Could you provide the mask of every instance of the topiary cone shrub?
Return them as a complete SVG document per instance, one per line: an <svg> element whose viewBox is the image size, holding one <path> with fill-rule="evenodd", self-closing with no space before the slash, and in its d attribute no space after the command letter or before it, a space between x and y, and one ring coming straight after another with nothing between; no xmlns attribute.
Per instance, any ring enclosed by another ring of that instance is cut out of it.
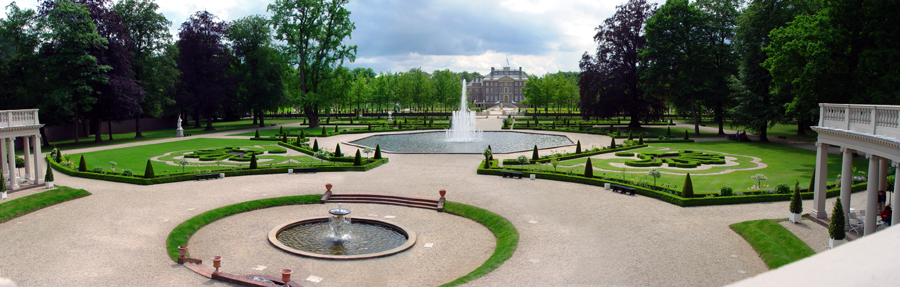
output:
<svg viewBox="0 0 900 287"><path fill-rule="evenodd" d="M45 173L44 183L53 182L54 180L52 169L49 164L48 166L47 164L47 169Z"/></svg>
<svg viewBox="0 0 900 287"><path fill-rule="evenodd" d="M302 130L301 133L299 133L296 139L296 145L298 145L299 146L301 142L302 134Z"/></svg>
<svg viewBox="0 0 900 287"><path fill-rule="evenodd" d="M611 140L610 149L612 149L616 148L616 144L615 137L612 137Z"/></svg>
<svg viewBox="0 0 900 287"><path fill-rule="evenodd" d="M687 172L683 187L682 194L681 196L684 198L690 198L694 197L694 193L690 176L689 172L688 174Z"/></svg>
<svg viewBox="0 0 900 287"><path fill-rule="evenodd" d="M689 139L689 135L687 130L685 130L684 139L684 140L688 140Z"/></svg>
<svg viewBox="0 0 900 287"><path fill-rule="evenodd" d="M287 143L287 136L286 134L282 134L282 141L283 143Z"/></svg>
<svg viewBox="0 0 900 287"><path fill-rule="evenodd" d="M300 138L305 138L305 134L304 130L301 130L300 133Z"/></svg>
<svg viewBox="0 0 900 287"><path fill-rule="evenodd" d="M327 136L327 131L325 127L323 125L321 133L322 136Z"/></svg>
<svg viewBox="0 0 900 287"><path fill-rule="evenodd" d="M338 131L338 125L335 125L334 132L337 133Z"/></svg>
<svg viewBox="0 0 900 287"><path fill-rule="evenodd" d="M334 154L335 157L342 157L343 155L341 151L341 149L339 143L336 146Z"/></svg>
<svg viewBox="0 0 900 287"><path fill-rule="evenodd" d="M639 136L638 145L642 145L644 144L643 139L643 134L640 134Z"/></svg>
<svg viewBox="0 0 900 287"><path fill-rule="evenodd" d="M258 129L257 129L255 133L255 137L254 135L255 138L259 138L260 136Z"/></svg>
<svg viewBox="0 0 900 287"><path fill-rule="evenodd" d="M376 147L373 159L382 159L381 151L380 149L380 145L376 144Z"/></svg>
<svg viewBox="0 0 900 287"><path fill-rule="evenodd" d="M153 178L155 177L155 173L152 165L150 160L148 158L144 173L144 178Z"/></svg>
<svg viewBox="0 0 900 287"><path fill-rule="evenodd" d="M313 143L312 151L315 152L319 150L318 143L317 144L317 140L318 139L314 140L314 145Z"/></svg>
<svg viewBox="0 0 900 287"><path fill-rule="evenodd" d="M257 160L255 154L256 153L251 153L251 157L249 169L257 169L258 167Z"/></svg>
<svg viewBox="0 0 900 287"><path fill-rule="evenodd" d="M354 166L361 166L362 164L362 160L360 151L357 149L354 160Z"/></svg>
<svg viewBox="0 0 900 287"><path fill-rule="evenodd" d="M539 155L538 150L536 145L534 145L532 157L532 160L535 161L539 160Z"/></svg>
<svg viewBox="0 0 900 287"><path fill-rule="evenodd" d="M629 130L629 132L627 140L632 141L633 139L633 131Z"/></svg>
<svg viewBox="0 0 900 287"><path fill-rule="evenodd" d="M589 157L586 162L583 176L588 178L592 178L593 176L593 170L591 160Z"/></svg>
<svg viewBox="0 0 900 287"><path fill-rule="evenodd" d="M279 133L280 134L284 135L282 134L284 134L283 126L280 126Z"/></svg>
<svg viewBox="0 0 900 287"><path fill-rule="evenodd" d="M671 131L670 127L667 126L667 138L671 138Z"/></svg>
<svg viewBox="0 0 900 287"><path fill-rule="evenodd" d="M578 140L576 145L576 149L575 153L580 153L582 152L582 148L580 142L580 140Z"/></svg>
<svg viewBox="0 0 900 287"><path fill-rule="evenodd" d="M803 209L802 208L802 200L800 195L799 180L795 185L794 192L791 198L790 204L789 211L794 214L798 214L802 213Z"/></svg>
<svg viewBox="0 0 900 287"><path fill-rule="evenodd" d="M844 240L846 236L845 231L845 217L843 213L843 209L842 204L840 198L836 198L836 201L832 213L832 217L828 229L830 238L836 240Z"/></svg>
<svg viewBox="0 0 900 287"><path fill-rule="evenodd" d="M85 159L83 155L82 155L80 159L79 168L78 170L81 172L87 172L87 167Z"/></svg>

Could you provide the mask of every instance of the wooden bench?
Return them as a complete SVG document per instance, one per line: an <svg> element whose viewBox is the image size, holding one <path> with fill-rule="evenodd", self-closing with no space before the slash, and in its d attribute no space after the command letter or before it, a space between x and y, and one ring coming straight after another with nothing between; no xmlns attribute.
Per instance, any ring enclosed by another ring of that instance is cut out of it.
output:
<svg viewBox="0 0 900 287"><path fill-rule="evenodd" d="M293 173L296 173L294 174L301 172L306 173L310 172L315 173L317 172L317 168L315 167L311 167L307 168L293 168Z"/></svg>
<svg viewBox="0 0 900 287"><path fill-rule="evenodd" d="M521 179L523 175L524 174L520 172L506 171L500 171L500 172L503 177L504 178L508 178L506 177L512 178L517 176L519 180L520 179Z"/></svg>
<svg viewBox="0 0 900 287"><path fill-rule="evenodd" d="M633 188L619 185L613 184L612 186L611 184L611 189L616 192L618 192L624 194L634 195L635 193L635 189Z"/></svg>
<svg viewBox="0 0 900 287"><path fill-rule="evenodd" d="M212 177L213 178L217 179L219 178L219 174L217 173L213 173L215 174L201 174L195 175L195 176L198 182L201 179L199 178L203 178L207 180Z"/></svg>

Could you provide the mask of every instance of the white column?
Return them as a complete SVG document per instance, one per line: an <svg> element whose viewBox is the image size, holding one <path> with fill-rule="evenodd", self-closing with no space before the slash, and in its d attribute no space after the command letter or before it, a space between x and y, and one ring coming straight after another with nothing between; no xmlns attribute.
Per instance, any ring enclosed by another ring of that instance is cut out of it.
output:
<svg viewBox="0 0 900 287"><path fill-rule="evenodd" d="M41 150L41 143L40 139L41 139L39 135L33 135L32 145L34 152L33 159L34 157L34 184L37 185L43 180L43 175L42 177L44 171L41 167L43 160Z"/></svg>
<svg viewBox="0 0 900 287"><path fill-rule="evenodd" d="M827 155L828 144L816 142L817 150L814 189L813 209L809 215L813 217L823 219L827 218L826 196L827 176L827 161L828 153Z"/></svg>
<svg viewBox="0 0 900 287"><path fill-rule="evenodd" d="M852 173L853 150L848 148L843 148L843 153L841 177L841 187L840 198L843 206L844 214L848 214L851 206L852 178L853 174Z"/></svg>
<svg viewBox="0 0 900 287"><path fill-rule="evenodd" d="M880 161L880 157L873 155L867 155L869 159L867 190L866 214L865 221L864 236L866 236L874 233L876 228L876 215L879 179L880 171L879 173Z"/></svg>
<svg viewBox="0 0 900 287"><path fill-rule="evenodd" d="M880 160L879 175L879 185L878 190L881 191L886 191L887 187L886 176L887 178L888 172L889 160L885 158L881 158Z"/></svg>
<svg viewBox="0 0 900 287"><path fill-rule="evenodd" d="M8 179L6 154L7 154L6 149L6 138L0 138L0 174L3 174L5 179Z"/></svg>
<svg viewBox="0 0 900 287"><path fill-rule="evenodd" d="M900 179L900 165L896 161L894 164L896 168L895 181L894 188L894 192L892 196L892 201L891 205L892 209L892 213L891 222L892 226L900 221L900 212L897 211L897 207L900 206L900 190L900 184L898 184L897 180Z"/></svg>
<svg viewBox="0 0 900 287"><path fill-rule="evenodd" d="M31 170L32 166L31 162L32 162L30 151L30 140L29 142L30 137L29 136L25 136L24 138L23 136L23 158L25 163L25 167L24 178L27 181L31 179Z"/></svg>
<svg viewBox="0 0 900 287"><path fill-rule="evenodd" d="M7 138L7 142L8 146L7 151L7 161L9 174L9 178L10 182L9 189L12 190L19 189L19 186L15 176L15 169L16 169L15 165L14 142L14 138Z"/></svg>

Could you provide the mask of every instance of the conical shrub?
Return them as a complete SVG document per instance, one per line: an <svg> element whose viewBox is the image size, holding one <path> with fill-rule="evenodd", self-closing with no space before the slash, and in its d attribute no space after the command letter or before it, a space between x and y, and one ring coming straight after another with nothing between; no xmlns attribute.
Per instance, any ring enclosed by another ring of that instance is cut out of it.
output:
<svg viewBox="0 0 900 287"><path fill-rule="evenodd" d="M790 205L789 210L790 208L790 212L794 214L798 214L802 213L802 202L800 194L799 181L797 181L795 185L794 192L791 198Z"/></svg>
<svg viewBox="0 0 900 287"><path fill-rule="evenodd" d="M336 146L334 154L335 157L342 157L343 155L340 146L339 142Z"/></svg>
<svg viewBox="0 0 900 287"><path fill-rule="evenodd" d="M255 138L259 138L260 136L258 129L257 129L255 133L255 137L254 135Z"/></svg>
<svg viewBox="0 0 900 287"><path fill-rule="evenodd" d="M610 149L612 149L616 148L616 144L615 137L612 137L611 140Z"/></svg>
<svg viewBox="0 0 900 287"><path fill-rule="evenodd" d="M381 151L380 149L380 145L376 144L376 147L373 159L382 159Z"/></svg>
<svg viewBox="0 0 900 287"><path fill-rule="evenodd" d="M357 149L354 160L354 166L361 166L362 164L362 160L360 151Z"/></svg>
<svg viewBox="0 0 900 287"><path fill-rule="evenodd" d="M830 238L837 240L844 240L846 235L845 230L845 218L841 201L839 197L838 197L835 202L830 223L828 229Z"/></svg>
<svg viewBox="0 0 900 287"><path fill-rule="evenodd" d="M685 130L684 139L684 140L688 140L689 139L689 135L687 130Z"/></svg>
<svg viewBox="0 0 900 287"><path fill-rule="evenodd" d="M322 136L327 136L327 131L325 127L323 125L321 133Z"/></svg>
<svg viewBox="0 0 900 287"><path fill-rule="evenodd" d="M576 145L576 149L575 153L580 153L582 152L582 148L580 142L580 140L578 140Z"/></svg>
<svg viewBox="0 0 900 287"><path fill-rule="evenodd" d="M287 143L287 134L282 134L282 141L283 143Z"/></svg>
<svg viewBox="0 0 900 287"><path fill-rule="evenodd" d="M314 143L312 149L313 152L317 152L319 149L317 141L317 140L318 139L314 140Z"/></svg>
<svg viewBox="0 0 900 287"><path fill-rule="evenodd" d="M632 141L633 139L633 131L629 130L629 132L627 140Z"/></svg>
<svg viewBox="0 0 900 287"><path fill-rule="evenodd" d="M155 173L152 165L150 160L148 158L144 173L144 178L153 178L155 177Z"/></svg>
<svg viewBox="0 0 900 287"><path fill-rule="evenodd" d="M303 138L305 138L305 134L304 130L301 130L300 132L300 136L301 140Z"/></svg>
<svg viewBox="0 0 900 287"><path fill-rule="evenodd" d="M642 145L644 144L643 139L643 134L640 134L639 136L638 145Z"/></svg>
<svg viewBox="0 0 900 287"><path fill-rule="evenodd" d="M47 168L45 175L44 182L53 182L54 180L52 169L48 163Z"/></svg>
<svg viewBox="0 0 900 287"><path fill-rule="evenodd" d="M249 168L252 169L257 169L258 167L257 159L255 155L255 153L251 153L251 157L250 164Z"/></svg>
<svg viewBox="0 0 900 287"><path fill-rule="evenodd" d="M84 156L82 155L80 159L79 168L78 170L81 172L87 172L87 165Z"/></svg>
<svg viewBox="0 0 900 287"><path fill-rule="evenodd" d="M694 195L691 178L689 173L687 173L684 183L683 187L682 194L681 194L683 198L692 198Z"/></svg>
<svg viewBox="0 0 900 287"><path fill-rule="evenodd" d="M588 178L592 178L593 176L593 170L591 160L589 157L586 162L583 176Z"/></svg>
<svg viewBox="0 0 900 287"><path fill-rule="evenodd" d="M671 138L671 131L670 127L667 126L667 138Z"/></svg>
<svg viewBox="0 0 900 287"><path fill-rule="evenodd" d="M538 150L536 145L534 145L532 157L532 160L535 161L539 160L539 155Z"/></svg>

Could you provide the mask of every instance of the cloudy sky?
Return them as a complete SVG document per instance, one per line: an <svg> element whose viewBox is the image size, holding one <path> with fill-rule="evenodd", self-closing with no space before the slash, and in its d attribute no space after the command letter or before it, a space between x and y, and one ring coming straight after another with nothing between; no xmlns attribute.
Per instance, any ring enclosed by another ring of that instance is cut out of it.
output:
<svg viewBox="0 0 900 287"><path fill-rule="evenodd" d="M347 7L351 12L351 20L357 25L349 42L358 46L357 60L349 66L372 68L376 71L404 71L418 67L428 72L445 69L486 73L493 67L511 66L515 69L522 67L527 73L541 75L548 72L579 70L578 62L584 51L594 51L596 46L592 39L596 27L615 12L615 7L627 0L473 0L439 1L409 0L351 0ZM275 0L156 0L162 13L172 22L173 35L177 33L177 29L193 12L205 9L227 21L254 14L270 16L265 6ZM37 4L37 0L18 0L17 5L32 8ZM648 0L664 4L664 0Z"/></svg>

